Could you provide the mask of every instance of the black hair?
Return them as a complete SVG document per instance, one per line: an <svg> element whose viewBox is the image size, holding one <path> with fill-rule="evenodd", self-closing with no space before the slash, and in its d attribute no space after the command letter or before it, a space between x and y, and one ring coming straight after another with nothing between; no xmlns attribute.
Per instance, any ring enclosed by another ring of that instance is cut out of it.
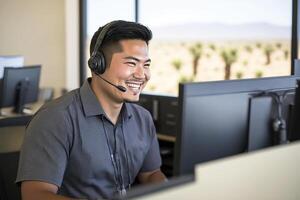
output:
<svg viewBox="0 0 300 200"><path fill-rule="evenodd" d="M105 46L112 43L119 42L120 40L131 39L139 39L145 41L148 46L148 42L152 39L152 33L150 29L143 25L139 23L120 20L116 20L118 21L113 21L113 24L110 26L103 39L101 45L97 51L101 50L101 47ZM94 34L91 41L90 48L90 55L92 55L98 37L100 33L105 25L101 27L94 33Z"/></svg>

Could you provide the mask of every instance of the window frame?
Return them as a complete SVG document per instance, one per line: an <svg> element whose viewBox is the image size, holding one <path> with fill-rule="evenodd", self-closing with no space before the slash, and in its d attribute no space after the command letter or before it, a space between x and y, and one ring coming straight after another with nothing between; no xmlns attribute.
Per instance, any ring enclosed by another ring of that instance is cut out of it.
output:
<svg viewBox="0 0 300 200"><path fill-rule="evenodd" d="M86 65L87 59L85 54L86 50L85 40L87 36L87 1L89 0L79 0L79 41L79 84L82 85L86 78ZM299 58L298 57L298 38L300 33L299 29L300 25L300 18L299 14L300 6L298 3L298 0L292 0L292 21L291 34L292 32L291 41L291 75L295 75L295 64L294 60ZM139 0L135 0L134 6L135 6L134 12L135 18L135 22L139 22Z"/></svg>

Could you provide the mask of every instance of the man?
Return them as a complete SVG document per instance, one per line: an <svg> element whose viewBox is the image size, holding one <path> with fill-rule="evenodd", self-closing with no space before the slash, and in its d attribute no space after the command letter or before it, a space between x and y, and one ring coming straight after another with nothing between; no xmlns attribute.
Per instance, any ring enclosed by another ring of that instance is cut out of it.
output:
<svg viewBox="0 0 300 200"><path fill-rule="evenodd" d="M123 21L114 21L97 30L91 41L89 65L92 72L92 78L86 80L81 88L70 92L54 101L43 106L38 112L27 127L23 145L21 151L17 183L21 183L22 199L27 200L68 199L85 198L89 199L112 198L119 196L124 196L136 178L141 183L161 182L165 180L165 176L160 170L161 160L154 126L149 112L137 105L128 102L135 102L139 100L140 93L150 78L150 65L151 61L148 56L148 43L152 36L151 31L141 24Z"/></svg>

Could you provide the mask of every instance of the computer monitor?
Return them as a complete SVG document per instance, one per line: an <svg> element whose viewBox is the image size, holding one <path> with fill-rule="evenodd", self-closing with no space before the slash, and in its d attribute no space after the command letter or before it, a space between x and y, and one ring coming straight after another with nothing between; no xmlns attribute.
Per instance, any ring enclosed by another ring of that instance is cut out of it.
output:
<svg viewBox="0 0 300 200"><path fill-rule="evenodd" d="M179 85L179 130L176 135L174 174L180 175L193 173L195 164L209 161L241 153L255 150L274 145L270 140L274 136L270 136L269 127L272 119L268 117L273 115L276 106L269 95L263 96L271 91L276 92L290 91L295 88L297 76L287 76L285 77L278 77L254 79L235 80L195 83L187 83ZM260 117L268 122L259 124L256 119ZM255 125L261 126L256 128L256 136L249 135L249 132L254 132ZM285 105L284 110L288 109L289 105ZM264 131L259 133L260 129Z"/></svg>
<svg viewBox="0 0 300 200"><path fill-rule="evenodd" d="M294 101L293 108L291 123L289 134L289 136L293 141L300 140L300 80L297 80L297 84Z"/></svg>
<svg viewBox="0 0 300 200"><path fill-rule="evenodd" d="M14 106L14 113L23 113L24 105L30 103L37 101L38 97L39 85L41 66L37 65L35 66L29 66L20 68L8 67L4 67L4 73L2 81L1 79L0 95L1 93L0 100L0 108L9 107Z"/></svg>

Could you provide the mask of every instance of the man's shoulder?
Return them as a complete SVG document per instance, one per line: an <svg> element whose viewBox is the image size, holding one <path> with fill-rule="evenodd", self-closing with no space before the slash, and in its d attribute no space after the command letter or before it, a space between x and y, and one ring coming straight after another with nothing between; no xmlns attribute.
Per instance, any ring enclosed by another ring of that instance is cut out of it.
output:
<svg viewBox="0 0 300 200"><path fill-rule="evenodd" d="M78 107L79 98L79 94L78 89L77 89L69 92L58 98L46 103L39 109L34 118L36 118L36 116L44 116L49 118L62 116L68 112L73 107Z"/></svg>

